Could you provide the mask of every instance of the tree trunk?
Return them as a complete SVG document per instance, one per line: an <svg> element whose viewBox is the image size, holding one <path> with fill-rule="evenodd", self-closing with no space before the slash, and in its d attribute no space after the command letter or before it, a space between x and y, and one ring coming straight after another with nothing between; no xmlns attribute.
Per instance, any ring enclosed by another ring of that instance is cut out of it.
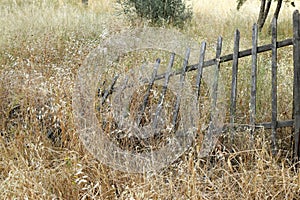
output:
<svg viewBox="0 0 300 200"><path fill-rule="evenodd" d="M263 20L264 12L265 8L266 0L261 0L261 2L259 14L257 22L258 25L261 24L262 18Z"/></svg>
<svg viewBox="0 0 300 200"><path fill-rule="evenodd" d="M274 16L273 17L277 19L278 19L279 13L280 12L283 0L278 0L277 3L276 9L274 13Z"/></svg>
<svg viewBox="0 0 300 200"><path fill-rule="evenodd" d="M266 0L261 0L261 3L259 15L257 22L258 26L258 31L259 29L260 33L264 25L270 10L271 5L272 1L273 0L268 0L267 4L266 5Z"/></svg>
<svg viewBox="0 0 300 200"><path fill-rule="evenodd" d="M87 5L88 5L88 0L82 0L82 4Z"/></svg>
<svg viewBox="0 0 300 200"><path fill-rule="evenodd" d="M282 5L283 0L278 0L277 3L276 9L273 15L273 18L276 18L278 20L279 15ZM271 34L272 23L270 23L268 33Z"/></svg>

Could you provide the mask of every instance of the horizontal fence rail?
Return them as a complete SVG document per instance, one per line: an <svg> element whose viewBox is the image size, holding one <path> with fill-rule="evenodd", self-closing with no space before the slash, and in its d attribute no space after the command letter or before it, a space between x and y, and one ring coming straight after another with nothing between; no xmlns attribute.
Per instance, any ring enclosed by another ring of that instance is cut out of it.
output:
<svg viewBox="0 0 300 200"><path fill-rule="evenodd" d="M293 45L293 39L287 39L277 42L277 49L280 48ZM268 44L266 45L262 45L257 47L257 53L261 53L269 51L272 49L272 44ZM238 58L242 58L244 57L251 56L252 55L251 50L253 49L245 49L247 50L239 51L238 54ZM228 55L221 56L219 62L222 63L228 62L233 60L233 54L226 54ZM214 58L203 62L203 68L209 67L215 65L217 61L216 58ZM193 71L198 69L198 64L187 65L187 72ZM163 73L156 76L155 80L160 80L164 78L165 74L166 73ZM173 75L178 75L182 73L180 70L172 74Z"/></svg>

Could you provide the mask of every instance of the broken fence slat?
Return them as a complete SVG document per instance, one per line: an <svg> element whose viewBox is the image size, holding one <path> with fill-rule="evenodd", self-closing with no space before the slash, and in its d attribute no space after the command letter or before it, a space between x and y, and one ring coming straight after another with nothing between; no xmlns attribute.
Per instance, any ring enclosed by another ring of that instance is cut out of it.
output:
<svg viewBox="0 0 300 200"><path fill-rule="evenodd" d="M139 109L139 113L138 117L139 115L137 122L138 125L140 125L142 118L143 115L148 104L150 93L154 83L160 63L161 62L159 58L157 58L156 63L155 62L153 71L148 87L146 93L144 97L142 107L140 111Z"/></svg>
<svg viewBox="0 0 300 200"><path fill-rule="evenodd" d="M213 111L215 109L217 104L218 90L219 79L220 65L220 59L222 48L222 38L220 35L218 38L216 52L216 59L215 70L213 86L212 91L212 105L211 107Z"/></svg>
<svg viewBox="0 0 300 200"><path fill-rule="evenodd" d="M113 80L110 86L109 85L109 89L105 91L105 92L101 100L101 105L103 105L108 97L113 91L113 90L118 78L119 78L119 75L116 75Z"/></svg>
<svg viewBox="0 0 300 200"><path fill-rule="evenodd" d="M158 118L159 118L164 101L164 100L167 90L170 78L171 72L174 62L175 57L175 53L172 53L171 55L169 64L167 69L167 73L165 75L165 81L163 86L162 93L159 100L158 105L156 109L156 110L153 122L153 129L156 130L158 122Z"/></svg>
<svg viewBox="0 0 300 200"><path fill-rule="evenodd" d="M216 114L217 110L216 109L218 94L219 73L220 71L220 59L222 48L222 38L220 35L218 38L216 50L216 58L215 71L213 83L212 88L212 100L210 110L211 108L210 115L210 121L208 135L208 139L209 137L211 141L214 138L212 138L215 133L215 127L214 123L217 119L215 118L217 117Z"/></svg>
<svg viewBox="0 0 300 200"><path fill-rule="evenodd" d="M190 48L188 48L186 52L185 59L184 57L182 72L180 78L180 83L179 94L177 94L176 98L176 102L173 117L172 122L173 128L175 128L178 117L180 105L181 99L182 91L184 88L184 84L185 80L186 72L187 67L190 54Z"/></svg>
<svg viewBox="0 0 300 200"><path fill-rule="evenodd" d="M196 100L198 104L198 102L200 97L201 89L201 84L203 72L203 68L205 56L206 46L206 42L202 42L200 52L199 62L198 66L198 70L196 82L196 89L197 87L196 94Z"/></svg>

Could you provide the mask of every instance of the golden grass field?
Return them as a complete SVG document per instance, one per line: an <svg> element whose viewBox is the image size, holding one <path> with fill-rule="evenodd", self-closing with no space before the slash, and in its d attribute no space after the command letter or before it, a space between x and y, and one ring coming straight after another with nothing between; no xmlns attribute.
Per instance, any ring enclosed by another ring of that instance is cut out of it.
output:
<svg viewBox="0 0 300 200"><path fill-rule="evenodd" d="M226 135L221 137L219 147L234 148L233 152L218 150L210 158L198 159L199 144L195 143L190 149L175 162L165 169L156 173L132 174L114 170L100 163L86 150L79 137L72 110L72 95L78 71L88 53L96 47L109 35L127 29L135 28L124 17L116 12L118 7L113 1L91 0L89 7L83 7L78 0L0 0L0 153L0 199L156 199L288 199L300 199L300 175L291 160L291 138L292 132L289 128L278 130L279 154L275 156L271 155L270 142L270 130L261 130L256 133L253 144L250 143L248 130L237 134L234 144L228 143ZM250 48L252 26L258 15L259 1L250 0L240 11L236 10L235 0L194 0L190 2L193 6L194 14L192 22L186 26L182 32L200 43L203 39L208 42L207 58L214 56L215 43L219 34L224 38L223 54L232 52L234 31L237 27L241 33L241 49ZM292 115L292 47L278 49L278 103L279 120L290 119ZM270 53L264 53L259 58L258 103L257 120L262 122L271 120L271 85ZM249 119L250 58L240 59L238 108L237 113L239 123L248 123ZM278 35L279 39L292 38L292 13L295 8L285 5L280 16ZM229 101L230 72L231 64L222 64L222 75L226 81L224 85L228 94L223 101ZM259 44L271 43L269 33L265 28L260 35ZM147 26L145 22L138 21L135 26ZM60 135L55 141L48 138ZM300 1L295 1L296 6L300 7Z"/></svg>

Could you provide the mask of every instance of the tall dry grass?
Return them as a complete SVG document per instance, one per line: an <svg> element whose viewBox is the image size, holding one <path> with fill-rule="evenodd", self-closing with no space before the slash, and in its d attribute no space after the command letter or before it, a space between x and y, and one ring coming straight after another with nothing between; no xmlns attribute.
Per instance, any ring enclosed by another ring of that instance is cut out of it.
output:
<svg viewBox="0 0 300 200"><path fill-rule="evenodd" d="M278 156L272 156L270 148L270 133L265 130L258 131L254 141L251 145L248 131L238 133L233 144L228 143L225 136L210 158L198 159L199 147L197 142L171 166L159 172L143 174L132 174L116 171L102 164L86 151L80 140L74 123L71 104L73 88L78 69L89 52L111 33L126 29L129 25L122 15L115 12L115 5L113 1L90 1L90 7L83 7L78 0L48 0L20 1L0 0L0 131L0 199L7 199L300 199L300 177L295 166L290 160L290 150L291 129L279 130L279 142L281 149ZM195 12L194 19L183 32L199 41L206 40L208 44L208 58L214 56L215 43L217 36L222 35L224 39L224 54L232 51L233 31L239 27L242 36L241 48L249 48L251 44L251 28L256 19L258 10L257 1L251 1L239 11L235 11L235 1L201 1L192 1ZM292 48L279 49L279 119L287 119L291 117L292 67ZM270 54L265 54L260 57L259 63L258 120L265 121L270 119L270 67ZM237 114L240 123L248 123L249 99L250 59L242 59L240 63L239 78L239 102ZM291 37L291 7L285 7L279 22L279 35L281 39ZM222 66L222 71L227 89L230 83L230 63ZM265 29L260 36L260 43L270 42L270 39ZM234 147L232 151L225 151L223 146Z"/></svg>

